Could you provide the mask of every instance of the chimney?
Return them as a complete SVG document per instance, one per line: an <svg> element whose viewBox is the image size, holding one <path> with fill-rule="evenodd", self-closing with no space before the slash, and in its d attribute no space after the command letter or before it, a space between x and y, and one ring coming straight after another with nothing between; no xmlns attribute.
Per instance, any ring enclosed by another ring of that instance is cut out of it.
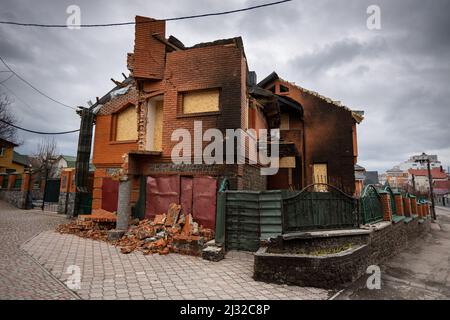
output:
<svg viewBox="0 0 450 320"><path fill-rule="evenodd" d="M256 86L257 84L257 75L255 71L249 71L248 76L248 82L249 86Z"/></svg>
<svg viewBox="0 0 450 320"><path fill-rule="evenodd" d="M136 78L151 79L159 80L163 78L165 65L165 59L166 49L164 44L152 36L156 33L165 39L165 21L161 21L146 17L136 16L134 54L132 57L133 76Z"/></svg>

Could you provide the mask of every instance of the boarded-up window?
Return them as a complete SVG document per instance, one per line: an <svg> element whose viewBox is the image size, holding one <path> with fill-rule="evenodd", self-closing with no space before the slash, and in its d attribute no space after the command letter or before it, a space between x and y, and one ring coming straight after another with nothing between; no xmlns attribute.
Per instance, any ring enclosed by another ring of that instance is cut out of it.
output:
<svg viewBox="0 0 450 320"><path fill-rule="evenodd" d="M220 93L219 89L210 89L206 90L200 90L196 91L186 92L182 94L182 109L184 114L200 113L211 112L215 112L219 111L219 97Z"/></svg>
<svg viewBox="0 0 450 320"><path fill-rule="evenodd" d="M119 112L116 116L116 120L115 141L121 141L136 140L138 132L137 131L137 114L134 106L130 104L130 106Z"/></svg>
<svg viewBox="0 0 450 320"><path fill-rule="evenodd" d="M289 123L289 114L287 113L282 113L280 119L280 129L283 130L288 130L290 128Z"/></svg>
<svg viewBox="0 0 450 320"><path fill-rule="evenodd" d="M327 164L314 164L313 167L313 173L314 183L319 183L326 184L328 183L327 172ZM315 191L318 192L326 192L328 189L326 185L316 185L315 187Z"/></svg>

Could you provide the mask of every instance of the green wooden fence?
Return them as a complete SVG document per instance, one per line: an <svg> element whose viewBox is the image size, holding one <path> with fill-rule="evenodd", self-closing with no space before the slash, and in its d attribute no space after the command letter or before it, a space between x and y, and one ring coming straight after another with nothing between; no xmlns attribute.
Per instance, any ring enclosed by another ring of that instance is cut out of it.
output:
<svg viewBox="0 0 450 320"><path fill-rule="evenodd" d="M383 220L383 212L381 202L381 197L379 191L372 185L367 185L363 190L360 200L360 208L361 216L363 224L375 223Z"/></svg>

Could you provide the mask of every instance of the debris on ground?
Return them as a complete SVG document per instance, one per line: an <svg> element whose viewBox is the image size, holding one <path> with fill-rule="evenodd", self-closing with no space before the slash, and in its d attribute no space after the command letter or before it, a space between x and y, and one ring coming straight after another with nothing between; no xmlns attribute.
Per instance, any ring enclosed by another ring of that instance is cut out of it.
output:
<svg viewBox="0 0 450 320"><path fill-rule="evenodd" d="M120 239L115 242L115 245L120 246L122 253L129 253L135 250L141 251L145 255L157 253L164 255L172 252L193 255L201 255L201 251L205 243L213 238L214 234L213 230L201 227L197 222L194 222L191 214L185 214L181 212L181 206L176 204L171 204L168 209L167 213L156 215L153 220L144 219L134 226L131 226L128 232Z"/></svg>
<svg viewBox="0 0 450 320"><path fill-rule="evenodd" d="M165 255L171 252L190 255L200 256L205 243L214 238L214 231L203 227L193 220L192 215L183 213L180 205L173 203L169 205L167 213L157 214L152 220L146 219L139 221L135 221L121 239L110 242L120 248L121 253L127 254L136 250L141 252L145 255L157 253L161 255ZM58 226L57 231L61 233L75 234L81 237L104 241L108 241L108 231L115 228L115 224L117 218L115 214L104 210L96 210L90 215L80 215L77 220Z"/></svg>
<svg viewBox="0 0 450 320"><path fill-rule="evenodd" d="M102 209L92 210L92 213L89 215L79 215L78 219L74 220L69 223L60 225L57 227L56 231L63 233L74 234L84 238L90 238L96 240L107 241L108 235L108 231L114 228L116 223L117 218L115 214Z"/></svg>

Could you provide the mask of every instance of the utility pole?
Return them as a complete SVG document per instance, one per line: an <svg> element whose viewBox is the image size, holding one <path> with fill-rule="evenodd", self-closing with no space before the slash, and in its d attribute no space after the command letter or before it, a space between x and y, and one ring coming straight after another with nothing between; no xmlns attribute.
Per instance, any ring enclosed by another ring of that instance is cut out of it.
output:
<svg viewBox="0 0 450 320"><path fill-rule="evenodd" d="M429 187L431 202L431 211L433 220L436 220L435 204L434 197L433 187L433 183L430 165L430 161L428 157L427 160L428 177L429 181Z"/></svg>
<svg viewBox="0 0 450 320"><path fill-rule="evenodd" d="M432 178L430 161L429 156L424 153L422 153L422 155L415 161L422 164L426 163L427 165L428 176L429 186L429 195L431 202L431 210L432 220L436 220L435 204L434 200L433 183Z"/></svg>

